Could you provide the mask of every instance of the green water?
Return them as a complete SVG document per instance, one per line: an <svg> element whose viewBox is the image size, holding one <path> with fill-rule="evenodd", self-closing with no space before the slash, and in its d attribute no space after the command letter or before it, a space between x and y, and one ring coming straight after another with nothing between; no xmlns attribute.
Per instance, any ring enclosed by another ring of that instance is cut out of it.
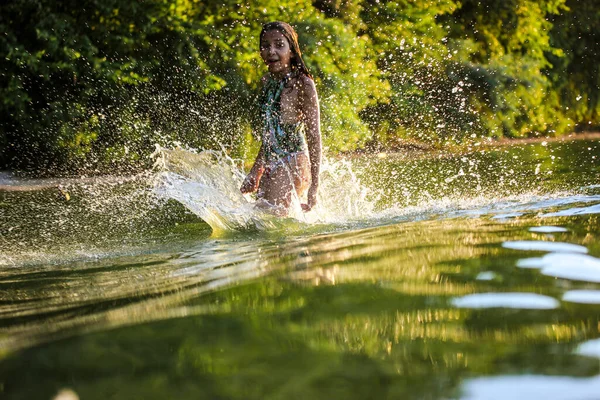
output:
<svg viewBox="0 0 600 400"><path fill-rule="evenodd" d="M234 232L212 236L209 227L176 203L154 203L148 190L130 190L119 184L68 187L73 199L62 201L52 189L32 192L0 192L0 209L3 219L0 267L0 399L51 399L62 389L71 389L82 399L368 399L529 398L536 379L543 379L544 399L600 398L600 357L580 354L578 345L600 338L600 304L569 301L562 296L576 290L600 290L600 141L512 146L460 156L406 160L398 156L354 160L357 180L367 189L375 208L366 217L309 224L286 221L275 229ZM512 306L458 307L456 301L471 293L534 293L557 304L539 308L526 299L512 298ZM522 261L552 253L563 256L560 273L518 266ZM561 250L557 242L581 245L587 256ZM556 277L586 263L591 267L575 278ZM565 227L565 232L537 233L531 227ZM540 241L550 243L550 251L524 250ZM508 378L506 385L492 386L493 378ZM510 391L517 383L524 389L515 395Z"/></svg>

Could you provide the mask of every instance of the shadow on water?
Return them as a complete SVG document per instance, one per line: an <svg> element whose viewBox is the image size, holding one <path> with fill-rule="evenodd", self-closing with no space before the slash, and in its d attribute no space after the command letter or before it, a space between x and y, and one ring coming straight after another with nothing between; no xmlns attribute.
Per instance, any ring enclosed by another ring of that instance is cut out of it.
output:
<svg viewBox="0 0 600 400"><path fill-rule="evenodd" d="M408 204L419 196L416 190L404 210L395 214L392 207L373 209L369 220L347 223L293 224L288 221L273 230L251 230L216 238L188 211L175 204L157 206L165 224L122 224L123 232L102 232L109 222L88 223L99 229L98 247L109 238L106 248L120 255L45 263L37 257L20 265L2 266L0 276L0 394L9 399L52 398L61 388L72 388L82 399L127 398L197 398L216 399L397 398L416 399L485 398L493 386L485 377L507 377L507 383L494 391L508 394L512 376L547 378L557 385L546 399L565 398L573 387L591 398L600 390L596 382L600 372L599 359L579 354L578 345L600 337L600 309L597 304L568 302L564 294L581 289L600 291L600 282L593 273L576 279L559 278L542 269L519 267L520 260L561 253L567 269L579 259L559 245L578 244L577 251L586 251L592 267L600 255L600 224L594 207L599 204L598 178L585 169L574 184L569 172L548 174L549 189L484 198L465 197L462 205L430 193L427 205ZM402 179L424 180L429 160ZM124 255L114 248L120 237L136 251ZM485 304L476 294L507 294ZM388 160L392 167L381 167L378 177L404 166ZM25 240L32 244L44 237L42 229ZM409 183L398 178L395 194ZM87 247L87 238L74 243ZM537 295L532 298L519 298L519 294ZM558 378L574 378L568 384ZM597 162L588 168L597 171ZM531 388L531 381L520 382Z"/></svg>

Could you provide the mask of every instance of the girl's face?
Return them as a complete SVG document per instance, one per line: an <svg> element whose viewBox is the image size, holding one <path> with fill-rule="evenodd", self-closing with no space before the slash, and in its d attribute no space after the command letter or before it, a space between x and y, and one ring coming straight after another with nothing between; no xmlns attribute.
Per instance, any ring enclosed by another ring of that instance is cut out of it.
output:
<svg viewBox="0 0 600 400"><path fill-rule="evenodd" d="M276 30L271 30L264 33L260 43L260 53L262 58L267 65L270 73L277 75L284 75L291 71L291 66L292 52L288 41L280 31Z"/></svg>

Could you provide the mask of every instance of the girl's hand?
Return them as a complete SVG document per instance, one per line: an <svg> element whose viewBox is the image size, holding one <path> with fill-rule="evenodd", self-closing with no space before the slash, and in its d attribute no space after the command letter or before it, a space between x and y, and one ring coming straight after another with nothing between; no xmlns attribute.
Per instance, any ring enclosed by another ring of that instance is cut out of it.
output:
<svg viewBox="0 0 600 400"><path fill-rule="evenodd" d="M248 174L244 180L240 189L241 193L243 194L255 192L258 188L260 181L264 171L261 160L262 160L262 146L259 154L255 163Z"/></svg>
<svg viewBox="0 0 600 400"><path fill-rule="evenodd" d="M311 210L317 203L317 196L318 186L315 186L311 185L308 191L307 198L307 204L301 204L301 206L304 212L307 212Z"/></svg>
<svg viewBox="0 0 600 400"><path fill-rule="evenodd" d="M241 187L240 190L242 194L251 193L257 190L258 185L258 181L256 176L251 173L247 175L247 176L243 182Z"/></svg>

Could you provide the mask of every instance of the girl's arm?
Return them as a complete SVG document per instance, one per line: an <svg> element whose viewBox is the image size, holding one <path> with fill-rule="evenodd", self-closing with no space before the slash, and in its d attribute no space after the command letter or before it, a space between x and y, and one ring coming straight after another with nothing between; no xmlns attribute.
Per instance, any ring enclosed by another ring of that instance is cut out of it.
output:
<svg viewBox="0 0 600 400"><path fill-rule="evenodd" d="M302 76L302 84L300 90L302 113L303 118L306 128L306 136L310 160L311 182L308 192L307 204L302 206L305 211L312 209L317 204L317 195L319 184L319 176L321 160L321 152L320 111L318 98L316 88L313 80L306 76Z"/></svg>
<svg viewBox="0 0 600 400"><path fill-rule="evenodd" d="M240 189L243 194L247 193L251 193L257 190L258 188L261 177L264 171L264 155L263 146L261 145L260 149L253 166L248 174L245 179Z"/></svg>

